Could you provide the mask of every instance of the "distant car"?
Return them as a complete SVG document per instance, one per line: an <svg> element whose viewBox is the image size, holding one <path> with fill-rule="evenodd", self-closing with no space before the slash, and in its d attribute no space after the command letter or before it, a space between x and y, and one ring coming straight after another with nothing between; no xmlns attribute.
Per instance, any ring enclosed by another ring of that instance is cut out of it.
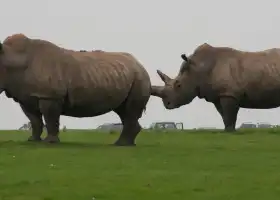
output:
<svg viewBox="0 0 280 200"><path fill-rule="evenodd" d="M107 123L103 124L97 127L97 130L109 132L118 131L118 132L122 131L123 127L122 123Z"/></svg>
<svg viewBox="0 0 280 200"><path fill-rule="evenodd" d="M154 122L156 123L152 123L149 128L150 129L183 129L183 123L167 122Z"/></svg>
<svg viewBox="0 0 280 200"><path fill-rule="evenodd" d="M200 128L196 128L196 130L214 130L218 128L215 127L198 127Z"/></svg>
<svg viewBox="0 0 280 200"><path fill-rule="evenodd" d="M253 123L247 122L246 123L242 123L239 128L257 128L257 125Z"/></svg>
<svg viewBox="0 0 280 200"><path fill-rule="evenodd" d="M268 123L258 123L257 127L258 125L258 128L273 128L274 126Z"/></svg>

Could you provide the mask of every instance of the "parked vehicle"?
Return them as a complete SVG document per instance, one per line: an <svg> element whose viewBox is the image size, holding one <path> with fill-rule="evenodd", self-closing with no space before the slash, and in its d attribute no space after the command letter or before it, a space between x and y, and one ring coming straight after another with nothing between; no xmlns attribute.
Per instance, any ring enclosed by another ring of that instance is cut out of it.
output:
<svg viewBox="0 0 280 200"><path fill-rule="evenodd" d="M156 123L152 123L149 128L150 129L181 129L182 131L183 127L183 123L182 122L178 123L172 122L154 122Z"/></svg>
<svg viewBox="0 0 280 200"><path fill-rule="evenodd" d="M257 124L256 124L249 122L245 122L241 124L239 128L241 129L242 128L247 128L245 129L250 128L257 128Z"/></svg>
<svg viewBox="0 0 280 200"><path fill-rule="evenodd" d="M259 128L273 128L274 126L268 123L258 123L257 126Z"/></svg>
<svg viewBox="0 0 280 200"><path fill-rule="evenodd" d="M195 130L216 130L218 128L214 127L198 127L200 128L195 128Z"/></svg>
<svg viewBox="0 0 280 200"><path fill-rule="evenodd" d="M109 132L121 132L123 128L123 127L122 123L106 123L104 124L103 124L97 127L97 130Z"/></svg>
<svg viewBox="0 0 280 200"><path fill-rule="evenodd" d="M275 126L269 123L262 123L264 122L260 123L256 123L256 124L249 122L245 122L247 123L242 123L240 127L238 128L271 128L275 127Z"/></svg>

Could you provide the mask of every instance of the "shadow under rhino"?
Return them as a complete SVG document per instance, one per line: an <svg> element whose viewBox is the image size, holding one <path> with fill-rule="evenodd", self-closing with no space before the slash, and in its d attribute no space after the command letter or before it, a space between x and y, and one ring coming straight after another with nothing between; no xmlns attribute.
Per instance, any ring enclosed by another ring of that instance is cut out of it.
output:
<svg viewBox="0 0 280 200"><path fill-rule="evenodd" d="M188 57L184 54L180 55L183 60L177 77L173 79L157 69L157 73L165 84L164 86L152 86L152 95L161 98L166 109L174 109L190 103L196 97L204 99L209 102L213 103L223 120L225 127L224 131L231 132L235 130L237 115L240 108L259 109L268 109L275 108L280 106L280 49L275 48L257 52L246 52L227 47L214 47L206 43L196 48L193 54Z"/></svg>
<svg viewBox="0 0 280 200"><path fill-rule="evenodd" d="M43 129L43 124L42 117L44 117L48 134L44 141L50 143L55 143L60 141L58 136L60 117L62 115L76 117L91 117L101 115L113 111L119 116L124 126L122 132L115 145L126 146L135 145L135 140L137 135L140 131L141 127L138 121L142 114L150 97L151 89L151 84L149 76L145 69L131 54L122 52L114 52L96 51L88 52L67 50L47 41L38 39L31 39L22 34L16 34L6 38L2 45L0 42L0 93L5 92L7 97L19 103L23 111L31 123L32 129L32 136L27 140L32 141L41 141L41 137Z"/></svg>

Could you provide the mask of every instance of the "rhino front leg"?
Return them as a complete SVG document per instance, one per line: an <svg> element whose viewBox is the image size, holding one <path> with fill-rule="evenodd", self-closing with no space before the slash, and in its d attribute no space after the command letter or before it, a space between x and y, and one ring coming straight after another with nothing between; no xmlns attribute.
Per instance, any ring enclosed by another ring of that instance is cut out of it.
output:
<svg viewBox="0 0 280 200"><path fill-rule="evenodd" d="M231 97L221 97L220 100L220 102L216 104L215 105L218 111L221 115L222 116L225 127L224 131L225 130L227 132L233 132L237 129L235 129L236 124L237 116L239 109L238 101L235 98Z"/></svg>
<svg viewBox="0 0 280 200"><path fill-rule="evenodd" d="M41 141L41 137L43 130L43 126L42 115L39 110L34 110L27 107L21 104L20 105L23 111L29 120L30 120L32 129L32 134L28 139L28 141Z"/></svg>
<svg viewBox="0 0 280 200"><path fill-rule="evenodd" d="M47 131L48 135L47 136L44 140L44 142L51 143L59 143L60 141L59 136L58 138L59 130L59 123L62 106L62 104L60 101L56 100L50 100L52 99L48 100L40 100L39 104L40 110L44 117L46 124Z"/></svg>

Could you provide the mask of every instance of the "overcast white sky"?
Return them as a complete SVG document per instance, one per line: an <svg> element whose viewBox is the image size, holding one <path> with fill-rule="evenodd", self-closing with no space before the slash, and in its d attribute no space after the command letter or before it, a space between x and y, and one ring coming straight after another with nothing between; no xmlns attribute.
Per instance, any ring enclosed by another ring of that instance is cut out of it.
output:
<svg viewBox="0 0 280 200"><path fill-rule="evenodd" d="M111 0L82 0L76 1L56 0L40 1L30 0L26 1L0 0L1 4L0 21L1 26L0 37L1 42L9 35L16 33L23 33L30 37L45 39L55 43L63 47L77 50L82 49L90 50L97 49L112 51L126 51L132 53L143 63L150 75L153 84L162 84L156 73L156 69L160 69L164 72L173 77L177 75L181 61L180 57L181 53L191 54L196 47L205 42L215 46L229 46L243 50L256 51L274 47L280 47L280 22L279 2L271 0L262 1L220 0L205 1L199 0L166 0L162 1L156 0L151 1L145 0L140 1L124 0L115 1ZM140 123L145 126L154 121L167 121L183 122L185 127L190 128L202 126L223 128L222 120L212 104L196 98L191 104L170 111L165 109L160 99L152 96L148 104L146 114L141 118ZM0 129L12 129L17 128L28 121L18 105L3 94L0 97ZM61 124L71 128L92 128L102 123L120 121L117 115L111 112L102 116L91 118L73 118L61 116ZM262 110L240 109L237 125L244 121L280 123L280 109Z"/></svg>

